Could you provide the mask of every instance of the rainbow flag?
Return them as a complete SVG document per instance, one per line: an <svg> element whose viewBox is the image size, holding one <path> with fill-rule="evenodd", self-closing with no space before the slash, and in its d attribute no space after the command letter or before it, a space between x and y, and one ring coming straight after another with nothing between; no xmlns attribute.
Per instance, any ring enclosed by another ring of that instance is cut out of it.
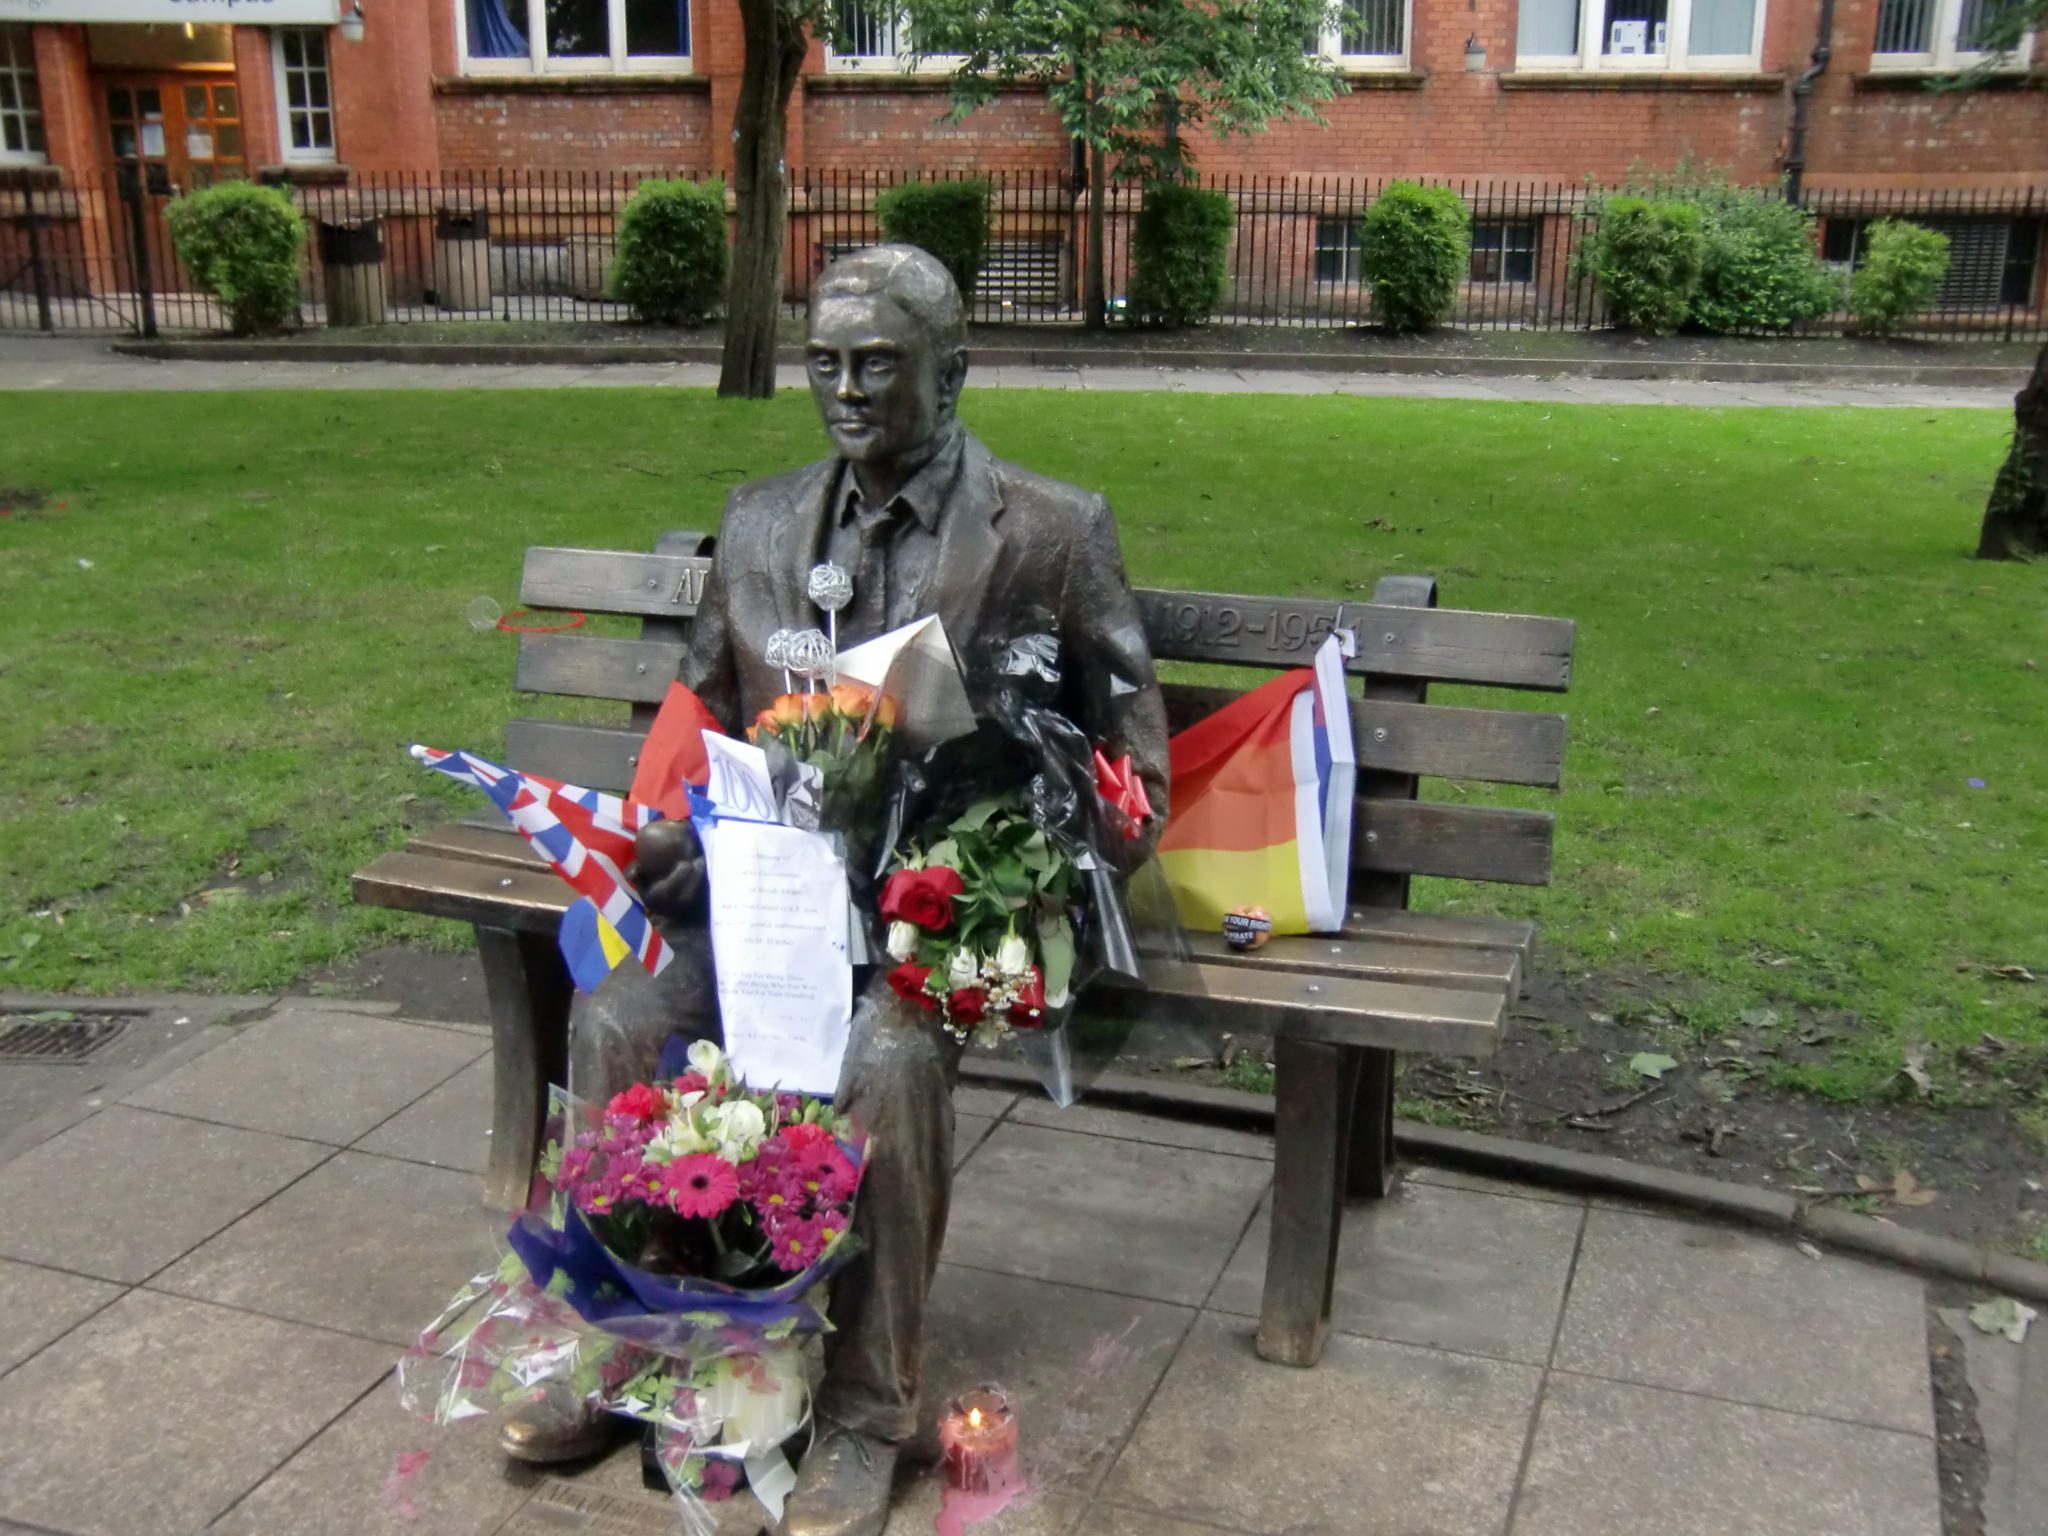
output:
<svg viewBox="0 0 2048 1536"><path fill-rule="evenodd" d="M1356 785L1356 760L1343 670L1345 630L1325 641L1312 667L1282 674L1174 737L1171 742L1172 808L1158 851L1185 927L1219 932L1225 912L1244 905L1264 908L1276 933L1335 932L1343 926L1348 890L1351 808Z"/></svg>
<svg viewBox="0 0 2048 1536"><path fill-rule="evenodd" d="M579 988L588 992L626 955L635 955L650 974L659 974L673 957L623 873L633 856L635 833L663 816L660 811L633 800L507 769L464 751L450 751L414 745L409 754L424 765L483 791L533 847L583 899L566 912L560 934L564 957Z"/></svg>

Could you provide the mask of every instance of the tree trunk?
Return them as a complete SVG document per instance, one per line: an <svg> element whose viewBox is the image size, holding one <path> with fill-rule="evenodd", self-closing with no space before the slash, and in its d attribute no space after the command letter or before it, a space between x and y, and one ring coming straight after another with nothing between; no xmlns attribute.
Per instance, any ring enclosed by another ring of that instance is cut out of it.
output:
<svg viewBox="0 0 2048 1536"><path fill-rule="evenodd" d="M1106 329L1106 311L1105 246L1106 155L1100 147L1091 145L1089 155L1089 177L1083 310L1085 328L1092 330Z"/></svg>
<svg viewBox="0 0 2048 1536"><path fill-rule="evenodd" d="M721 396L766 399L774 395L787 228L788 178L785 160L788 106L806 49L805 28L785 15L777 0L739 0L744 39L743 73L734 122L735 239L728 288L726 327L718 392Z"/></svg>
<svg viewBox="0 0 2048 1536"><path fill-rule="evenodd" d="M2014 435L2010 451L1994 482L1982 523L1978 559L2024 559L2048 554L2048 345L2043 346L2029 383L2016 395Z"/></svg>

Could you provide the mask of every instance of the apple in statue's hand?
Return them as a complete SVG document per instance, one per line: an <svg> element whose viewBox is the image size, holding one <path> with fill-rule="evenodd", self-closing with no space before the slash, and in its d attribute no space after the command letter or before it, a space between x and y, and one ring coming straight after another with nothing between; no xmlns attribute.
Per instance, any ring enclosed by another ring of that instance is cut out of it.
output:
<svg viewBox="0 0 2048 1536"><path fill-rule="evenodd" d="M707 884L702 844L688 818L665 818L640 829L635 839L635 856L624 872L657 922L679 922L701 911Z"/></svg>

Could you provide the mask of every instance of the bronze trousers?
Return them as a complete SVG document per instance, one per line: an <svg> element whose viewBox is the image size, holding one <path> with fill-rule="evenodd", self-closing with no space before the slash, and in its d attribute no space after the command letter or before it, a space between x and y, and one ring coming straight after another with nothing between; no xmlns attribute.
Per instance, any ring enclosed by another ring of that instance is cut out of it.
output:
<svg viewBox="0 0 2048 1536"><path fill-rule="evenodd" d="M820 1416L892 1443L908 1440L916 1432L924 1307L943 1243L950 1204L955 1126L952 1094L962 1047L941 1028L939 1017L898 999L878 967L865 977L856 971L858 993L835 1103L871 1140L852 1230L863 1251L834 1277L825 1373L816 1404ZM633 1083L652 1079L662 1044L672 1032L722 1043L708 935L700 931L669 934L677 959L656 979L635 964L621 964L593 996L578 999L570 1024L568 1089L579 1098L600 1102Z"/></svg>

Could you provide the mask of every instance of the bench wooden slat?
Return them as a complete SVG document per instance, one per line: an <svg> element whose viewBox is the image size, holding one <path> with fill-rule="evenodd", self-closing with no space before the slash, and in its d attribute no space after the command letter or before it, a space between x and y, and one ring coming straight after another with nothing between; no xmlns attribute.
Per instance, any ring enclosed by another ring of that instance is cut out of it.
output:
<svg viewBox="0 0 2048 1536"><path fill-rule="evenodd" d="M1279 969L1197 962L1147 966L1143 991L1125 991L1103 984L1107 997L1131 999L1142 1012L1185 1022L1216 1022L1238 1031L1252 1030L1354 1046L1489 1058L1498 1051L1504 1027L1507 994L1501 989L1467 990L1350 978Z"/></svg>
<svg viewBox="0 0 2048 1536"><path fill-rule="evenodd" d="M1560 692L1568 689L1576 622L1538 616L1155 589L1137 591L1150 646L1156 659L1271 667L1303 666L1340 619L1358 635L1359 654L1346 664L1350 672Z"/></svg>
<svg viewBox="0 0 2048 1536"><path fill-rule="evenodd" d="M409 840L405 847L406 852L528 870L546 870L550 868L525 839L493 811L495 825L472 822L452 823L428 829Z"/></svg>
<svg viewBox="0 0 2048 1536"><path fill-rule="evenodd" d="M526 551L519 601L527 607L684 619L694 616L711 563L709 557L535 546Z"/></svg>
<svg viewBox="0 0 2048 1536"><path fill-rule="evenodd" d="M1354 803L1353 870L1410 874L1527 885L1549 884L1555 816L1551 812L1419 801L1362 798Z"/></svg>
<svg viewBox="0 0 2048 1536"><path fill-rule="evenodd" d="M1343 937L1374 938L1428 946L1511 949L1521 956L1525 970L1532 961L1536 925L1531 921L1449 913L1360 906L1349 907L1343 929Z"/></svg>
<svg viewBox="0 0 2048 1536"><path fill-rule="evenodd" d="M1255 951L1233 950L1219 933L1188 933L1195 959L1204 962L1325 973L1358 978L1466 990L1519 990L1522 957L1516 949L1410 944L1394 941L1317 935L1274 938Z"/></svg>
<svg viewBox="0 0 2048 1536"><path fill-rule="evenodd" d="M1568 721L1563 714L1408 703L1383 699L1352 700L1353 733L1360 765L1375 770L1551 788L1560 787ZM1162 685L1171 726L1178 732L1241 696L1238 689L1169 683Z"/></svg>
<svg viewBox="0 0 2048 1536"><path fill-rule="evenodd" d="M686 650L682 643L579 635L567 633L521 635L514 687L523 692L618 700L635 703L659 704L677 675Z"/></svg>
<svg viewBox="0 0 2048 1536"><path fill-rule="evenodd" d="M528 871L468 859L436 857L407 850L384 854L353 876L353 896L358 902L498 928L554 934L559 929L561 914L576 900L576 893L552 870L539 865Z"/></svg>
<svg viewBox="0 0 2048 1536"><path fill-rule="evenodd" d="M645 734L644 730L521 717L506 724L506 764L522 770L584 787L623 793L630 787Z"/></svg>

